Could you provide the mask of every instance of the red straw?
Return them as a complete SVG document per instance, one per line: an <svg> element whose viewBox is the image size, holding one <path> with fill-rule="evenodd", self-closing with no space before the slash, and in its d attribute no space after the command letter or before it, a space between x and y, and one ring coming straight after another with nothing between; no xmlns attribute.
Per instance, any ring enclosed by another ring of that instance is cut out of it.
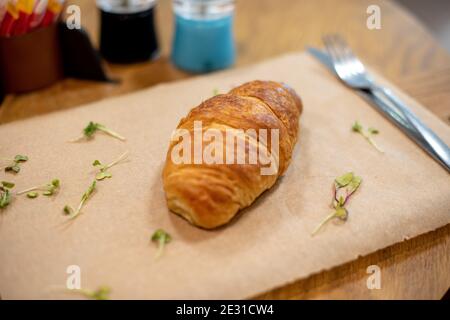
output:
<svg viewBox="0 0 450 320"><path fill-rule="evenodd" d="M6 8L7 0L0 0L0 26L1 26L3 19L6 13Z"/></svg>
<svg viewBox="0 0 450 320"><path fill-rule="evenodd" d="M57 1L59 0L49 0L48 3L47 9L45 13L44 17L42 21L41 26L47 26L56 21L62 9L63 0Z"/></svg>
<svg viewBox="0 0 450 320"><path fill-rule="evenodd" d="M30 31L37 27L41 24L45 14L48 2L48 0L37 0L35 6L34 10L29 20L29 25L28 23L27 31Z"/></svg>
<svg viewBox="0 0 450 320"><path fill-rule="evenodd" d="M17 9L16 5L11 2L8 2L6 8L6 13L0 27L0 36L5 37L7 37L11 35L15 24L17 19L19 18L19 13Z"/></svg>
<svg viewBox="0 0 450 320"><path fill-rule="evenodd" d="M18 0L17 9L18 7L19 13L19 17L14 27L13 34L14 35L21 35L25 33L27 31L30 18L34 8L34 4L35 0Z"/></svg>

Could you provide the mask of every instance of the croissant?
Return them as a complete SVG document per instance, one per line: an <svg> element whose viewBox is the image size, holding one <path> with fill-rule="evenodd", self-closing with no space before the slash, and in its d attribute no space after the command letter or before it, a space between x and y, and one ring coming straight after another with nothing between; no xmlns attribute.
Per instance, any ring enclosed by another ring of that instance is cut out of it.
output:
<svg viewBox="0 0 450 320"><path fill-rule="evenodd" d="M180 122L172 137L163 171L163 182L168 208L198 227L212 229L226 224L242 209L251 205L260 194L273 186L279 176L283 174L289 165L299 130L299 118L302 111L302 102L294 90L284 84L271 81L251 81L233 89L229 93L217 95L203 102L192 110ZM270 172L269 165L277 169Z"/></svg>

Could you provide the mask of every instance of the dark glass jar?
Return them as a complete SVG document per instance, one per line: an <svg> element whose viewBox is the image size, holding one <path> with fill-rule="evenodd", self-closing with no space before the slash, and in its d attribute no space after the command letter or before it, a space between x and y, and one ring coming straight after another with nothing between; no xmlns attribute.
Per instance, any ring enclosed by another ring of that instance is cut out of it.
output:
<svg viewBox="0 0 450 320"><path fill-rule="evenodd" d="M131 63L149 60L158 56L159 50L154 18L156 0L97 0L97 5L100 10L101 19L100 36L100 51L103 57L107 60L114 63Z"/></svg>

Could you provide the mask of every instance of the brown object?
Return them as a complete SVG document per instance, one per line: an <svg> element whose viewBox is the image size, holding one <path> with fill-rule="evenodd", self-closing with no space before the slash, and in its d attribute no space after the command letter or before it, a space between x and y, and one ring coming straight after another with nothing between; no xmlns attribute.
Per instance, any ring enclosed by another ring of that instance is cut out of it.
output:
<svg viewBox="0 0 450 320"><path fill-rule="evenodd" d="M246 298L342 264L399 242L436 229L450 223L450 175L420 148L360 97L341 83L320 63L304 52L279 57L257 65L164 85L67 111L0 126L0 144L4 155L23 153L30 157L14 180L17 190L44 183L55 176L63 184L56 197L31 199L17 196L1 215L0 242L0 282L2 298L70 298L74 296L52 289L66 285L68 265L78 265L81 269L83 288L94 288L105 284L112 288L112 298ZM301 133L289 167L273 188L264 194L230 225L214 230L197 229L167 209L161 174L164 165L168 140L179 121L191 107L210 97L214 88L224 93L235 85L253 79L275 79L287 83L301 95L305 107L301 117ZM351 170L363 178L363 183L348 206L349 218L345 224L329 223L313 238L310 233L330 211L331 189L334 178ZM126 151L130 151L128 161L111 169L112 179L100 182L78 218L70 223L61 212L65 204L76 205L96 174L91 165L94 158L107 163ZM105 124L127 138L125 143L99 133L91 142L67 144L91 120ZM414 112L449 144L450 128L394 86L393 90L410 105ZM350 128L355 118L380 130L377 141L386 153L380 154ZM148 242L151 234L160 227L173 237L161 258L155 261L156 245ZM391 281L382 271L381 285ZM0 182L12 177L0 171ZM367 290L367 274L362 286Z"/></svg>
<svg viewBox="0 0 450 320"><path fill-rule="evenodd" d="M365 27L367 7L374 2L370 0L352 1L330 0L303 1L293 0L237 0L235 32L238 45L237 66L243 66L287 52L301 50L306 46L321 46L321 36L327 32L336 32L345 36L355 50L365 61L448 124L450 115L450 57L419 20L393 1L377 1L382 11L382 29L370 30ZM355 260L339 267L319 273L257 297L268 299L317 299L324 298L347 299L351 298L364 299L440 299L450 286L450 224L440 229L391 246ZM161 58L155 62L123 67L111 65L112 72L123 80L120 85L103 84L71 79L67 79L47 89L20 96L8 96L0 108L0 123L10 122L57 110L72 108L90 102L142 89L159 83L185 78L189 75L175 69L168 58ZM172 21L173 15L170 1L162 1L158 3L157 20L165 26L159 29L162 46L162 57L169 57L172 34ZM83 15L83 23L94 41L98 36L98 15L95 9L95 2L90 0L70 0L69 2L80 5ZM383 280L381 290L368 290L366 285L367 275L366 268L373 263L381 267Z"/></svg>
<svg viewBox="0 0 450 320"><path fill-rule="evenodd" d="M271 155L272 161L277 162L277 168L272 174L262 175L260 170L267 165L258 160L256 164L205 164L194 164L193 154L187 163L175 164L172 160L172 151L179 141L174 139L170 144L163 173L164 187L169 208L195 225L210 229L226 224L242 209L249 206L263 192L273 186L279 176L285 172L291 160L291 156L297 140L298 123L302 108L300 99L295 92L286 85L270 81L252 81L235 88L227 94L218 95L203 102L197 107L191 110L186 118L182 119L177 128L189 130L190 139L194 142L194 123L198 120L202 125L202 134L207 130L217 130L224 138L227 130L246 130L253 129L257 132L261 129L267 130L269 136L272 129L278 130L279 136L279 156ZM258 141L261 147L269 151L273 142L268 136L267 144L262 144L261 140L246 134L232 138L242 139L244 144L233 144L233 156L236 162L238 152L242 152L248 159L250 150L244 145L251 145L258 151ZM209 144L205 143L202 147L206 148Z"/></svg>
<svg viewBox="0 0 450 320"><path fill-rule="evenodd" d="M43 28L21 36L6 38L0 37L0 81L6 93L21 93L36 90L50 85L62 78L63 71L59 41L58 28L55 23L47 27Z"/></svg>

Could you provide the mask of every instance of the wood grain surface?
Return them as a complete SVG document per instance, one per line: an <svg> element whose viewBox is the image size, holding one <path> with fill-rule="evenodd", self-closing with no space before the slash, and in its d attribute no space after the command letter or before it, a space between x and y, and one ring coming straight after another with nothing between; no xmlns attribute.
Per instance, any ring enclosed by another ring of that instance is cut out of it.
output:
<svg viewBox="0 0 450 320"><path fill-rule="evenodd" d="M444 121L450 124L450 56L436 41L417 19L393 2L388 1L360 0L236 0L235 30L238 52L236 67L247 65L288 52L301 50L306 46L321 46L321 36L326 33L339 33L346 37L349 43L363 60L424 105ZM261 299L440 299L450 287L450 224L439 230L408 240L341 266L320 273L255 297ZM157 9L157 23L161 48L161 57L155 61L130 65L108 65L111 75L121 80L120 84L100 83L70 79L64 80L48 88L27 94L7 96L0 108L0 124L54 111L75 107L83 104L149 87L158 83L172 81L194 76L176 69L169 61L173 24L170 0L160 0ZM87 30L96 46L98 42L98 13L92 0L68 1L81 7L82 24ZM366 28L367 7L374 3L381 7L381 30L370 30ZM381 269L381 290L369 290L366 285L368 275L365 270L371 265L378 265Z"/></svg>

